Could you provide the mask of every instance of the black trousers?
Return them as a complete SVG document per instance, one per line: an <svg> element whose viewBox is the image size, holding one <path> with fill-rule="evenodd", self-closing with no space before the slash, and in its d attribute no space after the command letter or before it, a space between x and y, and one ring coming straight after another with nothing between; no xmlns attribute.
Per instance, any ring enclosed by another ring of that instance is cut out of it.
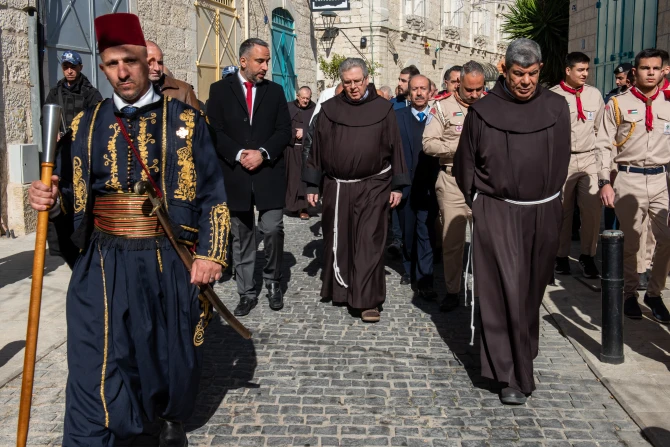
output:
<svg viewBox="0 0 670 447"><path fill-rule="evenodd" d="M254 275L257 244L256 226L260 231L264 243L265 263L263 270L263 279L266 284L271 282L278 283L281 278L281 267L283 255L284 237L283 210L279 209L263 210L259 212L258 224L256 225L254 211L252 210L241 212L231 212L231 224L233 236L233 257L236 275L237 288L240 297L255 298L256 294Z"/></svg>

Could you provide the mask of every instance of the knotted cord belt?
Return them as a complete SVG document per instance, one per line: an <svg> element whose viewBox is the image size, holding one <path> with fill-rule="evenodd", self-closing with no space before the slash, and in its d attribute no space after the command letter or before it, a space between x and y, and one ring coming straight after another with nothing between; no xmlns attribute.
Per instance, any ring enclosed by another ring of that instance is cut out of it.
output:
<svg viewBox="0 0 670 447"><path fill-rule="evenodd" d="M466 287L465 298L467 302L468 280L469 269L472 265L472 273L470 276L472 280L472 286L470 289L472 299L471 304L471 337L470 346L474 346L475 326L474 327L475 304L475 272L473 258L474 230L474 219L469 223L470 229L470 236L471 240L468 250L467 262L464 276ZM514 205L529 206L538 205L550 202L560 196L560 191L555 194L547 198L534 201L520 201L492 196L488 196ZM473 204L480 192L478 190L473 197Z"/></svg>
<svg viewBox="0 0 670 447"><path fill-rule="evenodd" d="M339 267L337 263L338 232L339 214L339 207L340 187L341 183L357 183L389 172L391 169L391 164L378 173L361 179L353 179L345 180L332 177L331 178L336 181L337 186L336 189L336 198L335 209L334 226L333 230L334 234L333 251L334 256L333 267L336 281L344 288L348 288L348 285L344 281L341 275Z"/></svg>
<svg viewBox="0 0 670 447"><path fill-rule="evenodd" d="M152 208L151 203L146 195L140 195L128 193L108 194L96 197L93 211L95 228L102 232L115 236L125 238L148 238L165 235L163 229L155 215L150 215Z"/></svg>

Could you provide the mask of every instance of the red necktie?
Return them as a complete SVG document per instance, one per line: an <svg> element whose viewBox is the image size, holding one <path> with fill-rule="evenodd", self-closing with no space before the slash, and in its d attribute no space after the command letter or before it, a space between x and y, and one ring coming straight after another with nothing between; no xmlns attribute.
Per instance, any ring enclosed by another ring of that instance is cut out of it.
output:
<svg viewBox="0 0 670 447"><path fill-rule="evenodd" d="M578 120L580 119L584 122L586 121L586 117L583 111L582 102L580 96L583 90L583 86L578 89L574 89L570 87L563 81L561 81L560 86L563 90L576 96L577 111L578 115Z"/></svg>
<svg viewBox="0 0 670 447"><path fill-rule="evenodd" d="M633 95L634 96L645 103L646 107L645 123L647 132L653 131L653 118L652 105L653 101L657 98L661 90L657 88L657 91L651 97L647 97L638 91L637 87L632 87L630 90Z"/></svg>
<svg viewBox="0 0 670 447"><path fill-rule="evenodd" d="M252 97L253 91L253 83L251 82L244 82L244 84L246 88L246 100L249 116L251 119L252 109L252 103L253 95Z"/></svg>

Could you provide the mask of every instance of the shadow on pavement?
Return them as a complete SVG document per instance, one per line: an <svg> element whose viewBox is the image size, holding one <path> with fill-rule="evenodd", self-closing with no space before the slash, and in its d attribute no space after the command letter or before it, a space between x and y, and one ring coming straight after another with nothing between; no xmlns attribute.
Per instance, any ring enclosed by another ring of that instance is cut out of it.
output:
<svg viewBox="0 0 670 447"><path fill-rule="evenodd" d="M666 447L670 446L670 431L659 427L648 427L642 430L642 434L651 442L653 446L658 447Z"/></svg>
<svg viewBox="0 0 670 447"><path fill-rule="evenodd" d="M11 359L19 352L24 348L26 344L25 340L18 340L9 343L3 347L0 351L0 367L4 366Z"/></svg>
<svg viewBox="0 0 670 447"><path fill-rule="evenodd" d="M223 400L229 390L243 388L258 388L258 385L248 382L253 378L257 363L256 351L252 340L245 340L232 329L218 318L214 318L209 324L205 333L205 341L204 366L197 398L195 414L186 422L186 431L191 432L203 426L211 420L223 416L217 416L216 412L222 405Z"/></svg>
<svg viewBox="0 0 670 447"><path fill-rule="evenodd" d="M30 250L11 255L0 259L0 288L4 287L27 278L31 277L34 254L34 250ZM55 256L50 256L47 251L45 258L45 268L44 275L49 274L65 263L62 258Z"/></svg>

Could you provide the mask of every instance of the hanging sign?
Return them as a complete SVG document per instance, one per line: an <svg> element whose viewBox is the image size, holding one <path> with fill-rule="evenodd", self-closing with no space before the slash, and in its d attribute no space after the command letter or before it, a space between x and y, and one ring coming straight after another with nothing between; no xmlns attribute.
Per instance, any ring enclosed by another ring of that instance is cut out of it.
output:
<svg viewBox="0 0 670 447"><path fill-rule="evenodd" d="M332 11L349 10L350 8L349 0L309 0L310 8L311 11L316 12Z"/></svg>

